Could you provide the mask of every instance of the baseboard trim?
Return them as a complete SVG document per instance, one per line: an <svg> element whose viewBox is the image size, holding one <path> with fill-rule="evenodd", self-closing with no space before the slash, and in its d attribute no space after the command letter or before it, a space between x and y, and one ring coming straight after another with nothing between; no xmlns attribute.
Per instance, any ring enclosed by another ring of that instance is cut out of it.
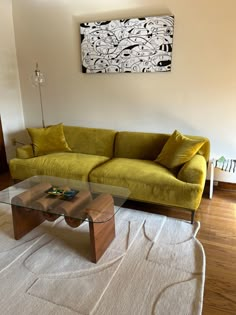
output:
<svg viewBox="0 0 236 315"><path fill-rule="evenodd" d="M236 190L236 183L232 183L226 182L217 181L217 185L213 187L215 188L214 189L216 188L228 190ZM210 180L207 180L206 182L206 186L209 187L210 185Z"/></svg>
<svg viewBox="0 0 236 315"><path fill-rule="evenodd" d="M218 182L218 186L217 187L221 189L234 190L236 190L236 183L219 182Z"/></svg>

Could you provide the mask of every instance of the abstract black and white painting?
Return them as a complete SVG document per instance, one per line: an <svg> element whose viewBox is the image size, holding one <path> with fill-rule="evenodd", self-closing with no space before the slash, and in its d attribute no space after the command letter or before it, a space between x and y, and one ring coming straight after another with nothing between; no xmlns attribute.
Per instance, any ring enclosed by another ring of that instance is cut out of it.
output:
<svg viewBox="0 0 236 315"><path fill-rule="evenodd" d="M80 25L81 43L82 73L108 73L141 72L155 72L160 71L165 72L171 70L171 64L174 24L174 16L159 16L155 17L148 17L106 21L82 23Z"/></svg>

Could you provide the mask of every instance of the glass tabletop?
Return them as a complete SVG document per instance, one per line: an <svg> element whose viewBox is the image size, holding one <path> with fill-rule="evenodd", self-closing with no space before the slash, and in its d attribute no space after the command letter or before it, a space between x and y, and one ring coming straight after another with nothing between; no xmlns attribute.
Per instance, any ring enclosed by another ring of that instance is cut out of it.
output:
<svg viewBox="0 0 236 315"><path fill-rule="evenodd" d="M14 207L23 207L24 209L40 211L44 213L48 218L58 216L63 216L69 219L76 219L101 223L108 221L116 214L128 198L131 192L126 188L76 180L60 178L51 176L34 176L30 178L0 191L0 202L11 205Z"/></svg>

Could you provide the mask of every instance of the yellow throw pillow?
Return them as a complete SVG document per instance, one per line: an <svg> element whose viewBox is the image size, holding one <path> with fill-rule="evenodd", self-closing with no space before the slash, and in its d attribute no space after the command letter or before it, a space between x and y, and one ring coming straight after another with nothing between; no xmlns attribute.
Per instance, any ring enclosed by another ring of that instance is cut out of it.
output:
<svg viewBox="0 0 236 315"><path fill-rule="evenodd" d="M164 166L170 169L172 169L185 163L191 159L199 150L205 142L205 140L191 139L181 134L179 131L175 130L174 132L169 138L165 144L161 152L155 161Z"/></svg>
<svg viewBox="0 0 236 315"><path fill-rule="evenodd" d="M30 135L34 151L34 156L38 156L50 153L57 152L71 151L71 150L67 143L64 135L63 124L62 123L44 128L27 128L29 135Z"/></svg>

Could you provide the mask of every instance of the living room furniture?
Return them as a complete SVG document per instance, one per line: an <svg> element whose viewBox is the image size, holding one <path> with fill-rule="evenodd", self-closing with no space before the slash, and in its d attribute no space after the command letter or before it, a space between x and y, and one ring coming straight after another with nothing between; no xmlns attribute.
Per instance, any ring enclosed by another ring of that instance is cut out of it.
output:
<svg viewBox="0 0 236 315"><path fill-rule="evenodd" d="M210 164L210 184L209 197L211 200L213 196L214 178L215 168L217 168L225 172L235 173L236 171L236 159L227 159L222 156L218 159L215 158L211 159Z"/></svg>
<svg viewBox="0 0 236 315"><path fill-rule="evenodd" d="M3 133L2 129L1 116L0 118L0 173L4 173L8 171L8 165L6 157L5 147Z"/></svg>
<svg viewBox="0 0 236 315"><path fill-rule="evenodd" d="M110 244L115 237L115 225L114 216L126 200L129 194L129 190L125 188L104 185L46 176L34 176L8 188L0 192L0 202L10 204L12 208L12 212L14 235L16 240L20 239L45 220L54 221L62 215L68 225L75 228L85 221L89 222L91 250L91 260L95 263L99 260Z"/></svg>
<svg viewBox="0 0 236 315"><path fill-rule="evenodd" d="M66 178L128 188L131 192L128 199L176 207L191 211L191 222L193 222L195 213L200 203L205 183L207 166L210 150L210 143L207 138L199 136L184 136L175 131L172 135L168 134L109 130L105 129L58 125L46 128L32 128L28 129L31 136L33 145L27 145L17 148L16 158L10 160L10 170L13 180L23 180L35 175L51 175ZM55 128L56 132L50 133L51 128Z"/></svg>

